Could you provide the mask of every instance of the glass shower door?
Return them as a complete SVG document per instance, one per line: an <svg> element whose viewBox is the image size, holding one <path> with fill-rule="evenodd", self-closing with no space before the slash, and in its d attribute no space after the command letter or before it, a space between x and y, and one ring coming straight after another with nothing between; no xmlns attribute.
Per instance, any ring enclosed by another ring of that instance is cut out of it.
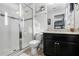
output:
<svg viewBox="0 0 79 59"><path fill-rule="evenodd" d="M19 49L19 33L18 20L19 15L17 13L19 9L18 10L18 6L19 5L15 4L10 3L12 4L8 3L9 4L5 3L1 3L0 6L0 55L6 55L10 54L15 51Z"/></svg>
<svg viewBox="0 0 79 59"><path fill-rule="evenodd" d="M32 39L33 36L32 33L33 35L32 30L33 30L32 25L33 22L31 21L33 21L32 16L32 9L28 7L28 4L22 4L22 18L23 20L21 24L22 24L22 48L23 48L27 47L29 43Z"/></svg>
<svg viewBox="0 0 79 59"><path fill-rule="evenodd" d="M25 4L13 3L1 3L0 6L0 56L3 55L8 55L20 49L22 49L26 47L27 47L28 43L32 40L32 33L33 35L32 30L33 32L32 28L33 30L32 24L33 24L32 20L33 22L32 17L32 9L27 6L29 5ZM23 37L20 37L20 33L22 36Z"/></svg>

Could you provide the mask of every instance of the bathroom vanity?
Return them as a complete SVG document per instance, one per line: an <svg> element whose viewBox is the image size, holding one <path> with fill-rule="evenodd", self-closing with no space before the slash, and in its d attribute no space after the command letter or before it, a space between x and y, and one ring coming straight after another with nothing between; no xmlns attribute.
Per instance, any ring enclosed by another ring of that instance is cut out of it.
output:
<svg viewBox="0 0 79 59"><path fill-rule="evenodd" d="M44 48L42 49L45 51L43 51L45 55L50 56L79 56L79 33L74 33L68 32L64 33L66 32L44 32L43 35L43 44Z"/></svg>

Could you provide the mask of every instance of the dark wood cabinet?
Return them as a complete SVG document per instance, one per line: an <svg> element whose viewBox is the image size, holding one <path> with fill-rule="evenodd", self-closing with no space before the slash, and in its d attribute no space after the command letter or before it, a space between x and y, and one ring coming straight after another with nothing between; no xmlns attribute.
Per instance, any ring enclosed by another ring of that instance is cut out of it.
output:
<svg viewBox="0 0 79 59"><path fill-rule="evenodd" d="M55 33L43 33L43 41L44 49L43 47L44 53L45 55L50 56L79 56L79 35L77 34L61 34L57 33L59 34Z"/></svg>

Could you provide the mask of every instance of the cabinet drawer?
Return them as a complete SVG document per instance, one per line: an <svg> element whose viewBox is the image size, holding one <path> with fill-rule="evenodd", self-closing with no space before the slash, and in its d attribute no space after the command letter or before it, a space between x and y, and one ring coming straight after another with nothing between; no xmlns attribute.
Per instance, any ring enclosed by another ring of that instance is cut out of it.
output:
<svg viewBox="0 0 79 59"><path fill-rule="evenodd" d="M48 33L44 33L43 36L44 37L52 37L52 34Z"/></svg>
<svg viewBox="0 0 79 59"><path fill-rule="evenodd" d="M50 40L45 40L44 43L44 54L49 56L53 56L51 55L55 56L56 54L55 55L56 51L54 43L54 41Z"/></svg>

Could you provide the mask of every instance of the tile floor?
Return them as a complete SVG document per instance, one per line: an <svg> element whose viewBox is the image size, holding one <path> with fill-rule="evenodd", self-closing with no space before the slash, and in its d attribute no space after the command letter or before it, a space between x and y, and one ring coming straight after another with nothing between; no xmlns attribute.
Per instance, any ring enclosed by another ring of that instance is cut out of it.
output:
<svg viewBox="0 0 79 59"><path fill-rule="evenodd" d="M32 56L31 52L31 48L28 48L28 49L24 51L24 53L19 56ZM39 48L37 52L38 52L38 54L34 56L44 56L43 49L41 48Z"/></svg>

